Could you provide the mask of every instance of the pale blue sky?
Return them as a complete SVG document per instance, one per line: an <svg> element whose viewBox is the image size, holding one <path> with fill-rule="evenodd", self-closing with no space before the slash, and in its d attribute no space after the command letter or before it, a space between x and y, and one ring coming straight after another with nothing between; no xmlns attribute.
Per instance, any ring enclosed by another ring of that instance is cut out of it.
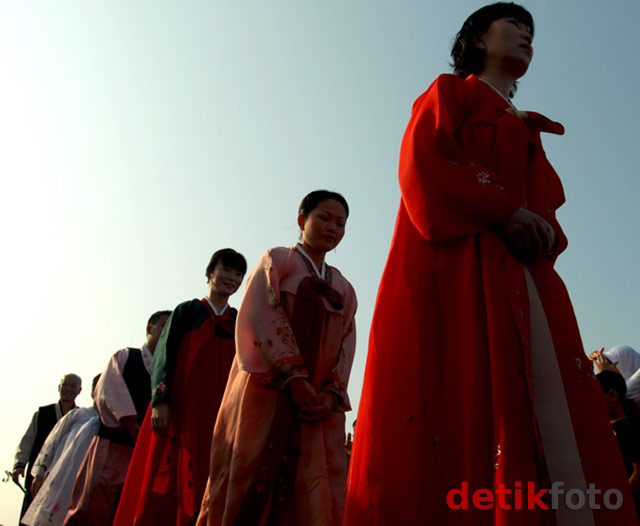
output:
<svg viewBox="0 0 640 526"><path fill-rule="evenodd" d="M354 408L358 402L366 356L368 331L378 284L389 247L399 200L396 169L400 142L413 101L448 64L450 43L466 16L486 2L467 0L348 1L344 0L203 1L63 2L1 2L0 167L3 184L0 211L4 249L1 264L2 315L3 427L0 443L6 469L35 408L54 401L60 375L77 371L87 384L78 402L89 405L88 383L117 348L142 344L146 320L150 313L205 294L204 268L213 250L228 245L240 250L252 267L265 248L296 243L296 207L306 192L322 187L342 192L353 209L344 241L327 259L351 280L359 296L358 351L350 388ZM636 0L533 0L525 3L536 20L535 59L514 100L519 109L538 111L566 125L565 137L545 136L546 151L564 183L568 202L558 214L571 243L557 265L571 293L587 350L621 344L640 346L636 301L639 220L636 134L640 5ZM19 497L17 487L0 485L0 523L16 523ZM231 301L238 306L240 292Z"/></svg>

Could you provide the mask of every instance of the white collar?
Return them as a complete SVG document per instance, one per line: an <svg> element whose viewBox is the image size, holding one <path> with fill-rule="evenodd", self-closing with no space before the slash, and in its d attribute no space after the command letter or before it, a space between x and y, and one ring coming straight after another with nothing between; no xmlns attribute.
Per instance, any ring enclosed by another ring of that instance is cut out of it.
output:
<svg viewBox="0 0 640 526"><path fill-rule="evenodd" d="M311 258L304 250L301 244L299 243L295 246L305 258L309 261L316 273L319 278L323 280L325 279L326 269L326 265L323 260L320 271L316 264Z"/></svg>
<svg viewBox="0 0 640 526"><path fill-rule="evenodd" d="M142 355L143 362L145 366L145 367L149 373L151 372L152 356L152 354L150 350L146 344L143 344L142 349L141 347Z"/></svg>
<svg viewBox="0 0 640 526"><path fill-rule="evenodd" d="M507 97L488 81L484 78L478 77L480 81L484 82L487 85L497 93L502 98L514 109L516 109L515 105L513 104L511 100Z"/></svg>
<svg viewBox="0 0 640 526"><path fill-rule="evenodd" d="M219 316L223 314L226 310L228 306L228 303L225 304L219 312L218 310L208 296L206 297L205 297L207 301L213 310L215 314Z"/></svg>

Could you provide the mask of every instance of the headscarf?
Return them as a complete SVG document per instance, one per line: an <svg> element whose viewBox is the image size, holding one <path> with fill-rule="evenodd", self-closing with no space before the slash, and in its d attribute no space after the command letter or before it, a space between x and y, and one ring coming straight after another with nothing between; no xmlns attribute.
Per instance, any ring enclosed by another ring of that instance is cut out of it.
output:
<svg viewBox="0 0 640 526"><path fill-rule="evenodd" d="M628 381L640 367L640 354L631 347L624 345L618 345L604 352L604 355L613 362L618 362L617 367L626 380Z"/></svg>

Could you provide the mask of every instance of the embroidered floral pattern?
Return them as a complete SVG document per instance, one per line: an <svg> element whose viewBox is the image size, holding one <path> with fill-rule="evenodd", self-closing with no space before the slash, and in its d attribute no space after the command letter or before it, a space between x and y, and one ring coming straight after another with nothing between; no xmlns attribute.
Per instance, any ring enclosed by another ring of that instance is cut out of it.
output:
<svg viewBox="0 0 640 526"><path fill-rule="evenodd" d="M158 384L154 389L153 392L153 397L154 401L157 397L165 397L167 394L168 389L165 383L165 382L160 381Z"/></svg>
<svg viewBox="0 0 640 526"><path fill-rule="evenodd" d="M575 357L575 360L577 368L580 373L580 378L584 380L585 379L594 379L596 378L592 368L590 366L586 366L583 361L580 357Z"/></svg>
<svg viewBox="0 0 640 526"><path fill-rule="evenodd" d="M504 186L501 185L496 183L492 180L490 175L486 172L482 171L475 175L477 180L482 186L493 185L500 189L500 190L504 190Z"/></svg>
<svg viewBox="0 0 640 526"><path fill-rule="evenodd" d="M478 181L481 185L485 186L492 183L491 179L489 174L485 172L481 172L476 175L476 177Z"/></svg>
<svg viewBox="0 0 640 526"><path fill-rule="evenodd" d="M291 345L295 341L293 333L289 325L288 324L277 327L276 332L277 335L280 336L282 343Z"/></svg>

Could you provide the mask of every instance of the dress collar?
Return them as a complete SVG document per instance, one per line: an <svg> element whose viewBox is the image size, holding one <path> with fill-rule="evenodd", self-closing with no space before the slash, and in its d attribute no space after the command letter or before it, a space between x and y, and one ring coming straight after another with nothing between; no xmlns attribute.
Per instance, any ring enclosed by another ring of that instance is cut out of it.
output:
<svg viewBox="0 0 640 526"><path fill-rule="evenodd" d="M496 88L488 81L478 76L477 78L482 82L488 86L504 100L509 104L511 108L516 109L515 105L512 102L508 97L505 97L503 93L502 93Z"/></svg>
<svg viewBox="0 0 640 526"><path fill-rule="evenodd" d="M205 297L208 303L211 307L215 315L219 316L223 314L227 309L229 305L228 303L225 304L219 312L218 310L210 299L209 297Z"/></svg>
<svg viewBox="0 0 640 526"><path fill-rule="evenodd" d="M319 278L323 280L325 279L326 269L326 264L323 260L320 270L315 263L305 251L299 242L296 246L296 250L298 250L309 262Z"/></svg>
<svg viewBox="0 0 640 526"><path fill-rule="evenodd" d="M141 349L142 353L142 357L145 367L149 373L151 372L152 356L152 354L150 350L146 344L144 344Z"/></svg>

